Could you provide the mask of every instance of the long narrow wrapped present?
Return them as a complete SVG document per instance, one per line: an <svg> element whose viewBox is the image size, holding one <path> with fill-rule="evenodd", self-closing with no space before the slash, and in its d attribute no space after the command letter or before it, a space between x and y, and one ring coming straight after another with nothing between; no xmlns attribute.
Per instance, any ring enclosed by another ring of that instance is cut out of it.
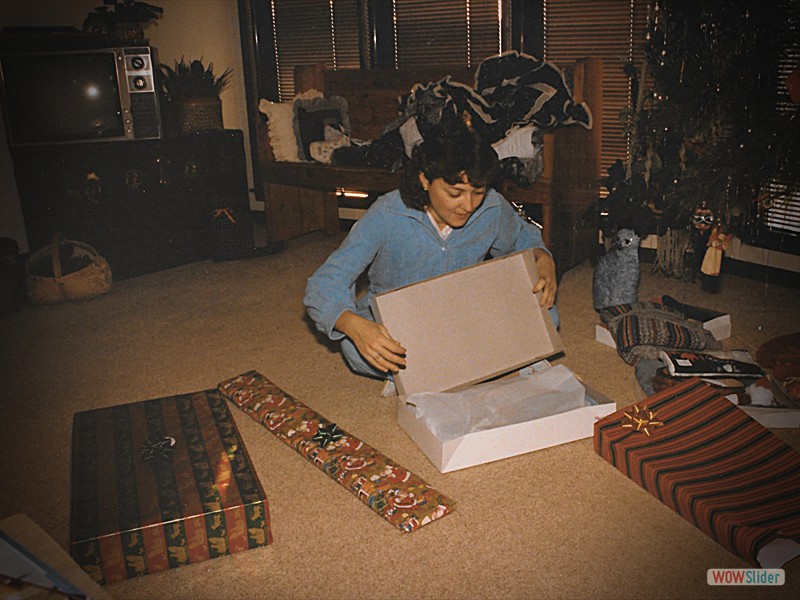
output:
<svg viewBox="0 0 800 600"><path fill-rule="evenodd" d="M754 566L776 568L800 553L800 454L724 397L714 388L695 377L609 415L595 423L595 451L633 481L719 543Z"/></svg>
<svg viewBox="0 0 800 600"><path fill-rule="evenodd" d="M380 452L347 432L282 390L256 371L251 371L220 383L218 387L220 393L354 495L394 526L403 531L412 531L453 511L455 503L415 475Z"/></svg>

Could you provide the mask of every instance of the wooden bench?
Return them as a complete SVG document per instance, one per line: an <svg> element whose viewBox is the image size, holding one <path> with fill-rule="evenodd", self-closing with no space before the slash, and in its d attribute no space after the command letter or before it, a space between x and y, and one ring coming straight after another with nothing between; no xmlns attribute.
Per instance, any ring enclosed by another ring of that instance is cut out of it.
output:
<svg viewBox="0 0 800 600"><path fill-rule="evenodd" d="M501 191L506 198L517 203L540 205L544 241L553 252L561 272L585 259L596 248L596 230L593 224L583 227L580 223L583 212L599 195L600 142L602 133L602 60L598 58L583 58L570 65L558 65L572 74L574 100L586 102L593 113L593 127L590 131L578 126L562 126L544 136L542 176L529 187L520 187L511 182L504 182ZM259 133L259 168L266 206L266 223L270 241L287 242L297 236L320 230L332 235L339 231L339 192L344 189L358 190L377 195L398 188L399 176L377 168L330 165L321 163L275 161L270 150L267 126L261 126ZM444 66L409 69L333 69L320 65L305 65L295 68L295 89L297 93L313 89L321 91L325 97L342 96L347 100L352 138L366 140L378 139L385 127L397 117L398 97L409 92L414 84L439 80L448 75L457 81L473 85L474 69Z"/></svg>

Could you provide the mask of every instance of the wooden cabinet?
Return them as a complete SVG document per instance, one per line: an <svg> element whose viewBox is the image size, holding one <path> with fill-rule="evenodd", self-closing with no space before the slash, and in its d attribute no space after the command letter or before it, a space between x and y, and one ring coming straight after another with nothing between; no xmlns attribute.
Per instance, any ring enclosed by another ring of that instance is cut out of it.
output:
<svg viewBox="0 0 800 600"><path fill-rule="evenodd" d="M249 219L249 203L242 132L237 130L214 130L161 140L86 143L15 147L11 152L31 251L50 242L55 232L92 245L108 260L116 280L212 257L211 224L219 208ZM242 234L252 237L252 229Z"/></svg>

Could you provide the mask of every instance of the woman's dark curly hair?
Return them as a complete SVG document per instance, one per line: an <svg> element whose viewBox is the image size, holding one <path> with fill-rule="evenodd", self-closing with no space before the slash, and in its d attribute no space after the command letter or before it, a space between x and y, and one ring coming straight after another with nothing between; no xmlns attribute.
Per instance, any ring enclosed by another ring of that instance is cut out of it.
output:
<svg viewBox="0 0 800 600"><path fill-rule="evenodd" d="M430 203L429 197L419 181L419 173L422 172L430 182L441 177L451 185L462 183L462 178L465 174L469 184L477 188L491 185L499 168L499 161L496 153L486 141L460 118L443 116L442 120L427 132L422 143L413 149L411 159L407 162L400 184L400 191L403 202L410 208L424 210Z"/></svg>

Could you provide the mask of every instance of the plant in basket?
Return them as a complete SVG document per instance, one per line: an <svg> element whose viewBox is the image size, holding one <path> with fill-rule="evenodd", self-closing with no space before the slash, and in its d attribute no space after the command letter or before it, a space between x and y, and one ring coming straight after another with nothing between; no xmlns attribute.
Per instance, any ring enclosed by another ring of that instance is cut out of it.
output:
<svg viewBox="0 0 800 600"><path fill-rule="evenodd" d="M98 7L88 14L84 21L83 26L84 31L108 35L115 42L123 44L136 44L145 42L143 27L160 18L163 13L163 8L136 0L103 0L103 6Z"/></svg>
<svg viewBox="0 0 800 600"><path fill-rule="evenodd" d="M221 92L227 88L231 82L233 68L228 68L219 75L214 74L214 63L203 64L202 59L187 61L182 57L180 61L174 61L174 66L160 64L161 86L162 96L174 110L181 133L211 129L222 129Z"/></svg>

